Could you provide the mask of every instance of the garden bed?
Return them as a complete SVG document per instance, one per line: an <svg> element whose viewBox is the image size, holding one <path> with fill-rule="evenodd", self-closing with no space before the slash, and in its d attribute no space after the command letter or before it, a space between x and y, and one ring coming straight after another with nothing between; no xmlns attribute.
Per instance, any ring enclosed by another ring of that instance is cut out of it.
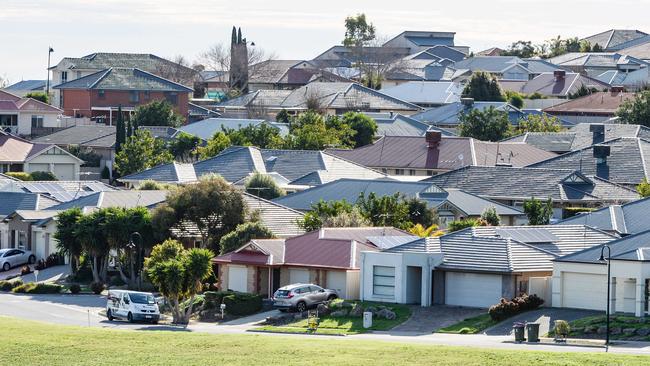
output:
<svg viewBox="0 0 650 366"><path fill-rule="evenodd" d="M436 331L438 333L461 334L477 334L482 332L486 329L491 327L499 323L499 322L492 319L488 313L464 319L462 321L447 327L441 328Z"/></svg>
<svg viewBox="0 0 650 366"><path fill-rule="evenodd" d="M614 315L610 317L610 339L617 340L650 341L650 319L639 318L631 316ZM568 338L599 339L605 339L606 335L606 316L591 316L569 322L571 330ZM555 336L552 330L547 336L551 337Z"/></svg>

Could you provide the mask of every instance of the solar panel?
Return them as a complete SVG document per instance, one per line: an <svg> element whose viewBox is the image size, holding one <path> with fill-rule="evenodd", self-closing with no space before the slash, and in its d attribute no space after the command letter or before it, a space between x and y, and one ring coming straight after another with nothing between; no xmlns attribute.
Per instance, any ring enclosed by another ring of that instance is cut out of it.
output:
<svg viewBox="0 0 650 366"><path fill-rule="evenodd" d="M550 243L554 242L559 241L559 238L548 230L543 228L524 228L510 229L496 228L495 230L498 235L504 238L510 238L517 241L525 243Z"/></svg>

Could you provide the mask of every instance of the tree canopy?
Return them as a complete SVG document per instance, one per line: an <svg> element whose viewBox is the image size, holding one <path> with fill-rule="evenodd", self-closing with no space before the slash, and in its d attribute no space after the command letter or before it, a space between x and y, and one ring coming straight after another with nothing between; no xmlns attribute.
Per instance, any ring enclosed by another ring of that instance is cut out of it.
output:
<svg viewBox="0 0 650 366"><path fill-rule="evenodd" d="M485 72L480 71L472 74L471 78L463 90L462 97L467 98L472 98L476 101L504 101L505 99L501 91L501 89L496 78Z"/></svg>
<svg viewBox="0 0 650 366"><path fill-rule="evenodd" d="M147 104L137 107L132 118L133 123L137 126L160 126L179 127L183 122L183 117L176 113L170 103L164 100L155 100Z"/></svg>
<svg viewBox="0 0 650 366"><path fill-rule="evenodd" d="M619 108L616 114L621 120L621 122L631 124L637 124L650 127L650 91L646 90L637 93L634 99L624 101Z"/></svg>
<svg viewBox="0 0 650 366"><path fill-rule="evenodd" d="M529 114L524 118L520 119L517 126L513 130L512 134L515 135L523 134L529 132L560 132L562 129L562 124L558 118L545 113L541 114Z"/></svg>
<svg viewBox="0 0 650 366"><path fill-rule="evenodd" d="M286 195L286 191L279 187L270 175L255 172L252 176L248 178L245 184L246 192L265 199L270 200Z"/></svg>
<svg viewBox="0 0 650 366"><path fill-rule="evenodd" d="M376 38L375 32L376 30L373 24L367 21L365 14L361 13L354 16L348 16L345 20L345 36L342 44L347 47L361 47Z"/></svg>
<svg viewBox="0 0 650 366"><path fill-rule="evenodd" d="M636 190L639 195L644 198L646 197L650 197L650 184L646 178L644 178L642 182L638 185L636 186Z"/></svg>
<svg viewBox="0 0 650 366"><path fill-rule="evenodd" d="M524 211L528 218L529 225L548 225L553 214L553 204L550 196L547 201L543 203L539 200L535 199L533 196L530 200L525 200L523 206Z"/></svg>
<svg viewBox="0 0 650 366"><path fill-rule="evenodd" d="M169 148L170 152L173 156L176 161L187 162L191 162L196 159L197 151L201 143L201 139L198 137L181 131L169 144Z"/></svg>
<svg viewBox="0 0 650 366"><path fill-rule="evenodd" d="M222 131L218 131L208 140L206 146L202 146L197 148L197 153L200 159L207 159L217 155L227 148L232 145L232 144L228 136Z"/></svg>
<svg viewBox="0 0 650 366"><path fill-rule="evenodd" d="M122 176L142 171L156 166L161 164L168 163L173 161L173 156L166 147L164 141L153 137L148 130L140 129L135 132L133 136L129 137L119 153L115 156L115 167L118 173Z"/></svg>
<svg viewBox="0 0 650 366"><path fill-rule="evenodd" d="M49 104L49 97L45 92L41 92L35 91L36 92L31 92L28 93L23 97L27 98L31 98L40 101L44 103Z"/></svg>
<svg viewBox="0 0 650 366"><path fill-rule="evenodd" d="M249 222L238 225L235 229L221 238L220 243L220 253L223 254L233 251L244 245L254 239L270 239L275 238L275 235L259 221Z"/></svg>
<svg viewBox="0 0 650 366"><path fill-rule="evenodd" d="M460 118L460 123L458 129L461 136L466 137L471 137L485 141L499 141L509 136L510 128L510 121L507 112L497 110L492 106L482 111L474 108L467 113L461 113Z"/></svg>
<svg viewBox="0 0 650 366"><path fill-rule="evenodd" d="M355 148L367 145L372 143L378 127L376 121L372 118L362 113L354 112L347 112L342 117L342 122L347 125L355 132L352 138Z"/></svg>

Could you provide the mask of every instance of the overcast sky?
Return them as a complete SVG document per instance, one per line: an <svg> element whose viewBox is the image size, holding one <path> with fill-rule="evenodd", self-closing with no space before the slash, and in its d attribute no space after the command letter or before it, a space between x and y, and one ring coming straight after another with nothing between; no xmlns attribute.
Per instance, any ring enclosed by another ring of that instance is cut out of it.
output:
<svg viewBox="0 0 650 366"><path fill-rule="evenodd" d="M650 0L619 0L615 2L600 0L548 0L540 1L518 0L479 0L463 1L419 0L324 0L238 0L100 0L0 0L0 73L14 82L24 79L45 79L48 45L54 48L52 65L64 57L77 57L96 52L128 52L151 53L165 57L181 54L192 60L211 45L220 42L229 42L232 25L242 26L245 37L266 51L273 51L280 59L310 59L343 39L343 21L346 16L362 12L374 23L380 36L393 36L404 30L456 31L456 45L469 45L475 52L493 46L505 46L518 38L540 42L557 35L582 37L613 28L637 29L650 31L647 20Z"/></svg>

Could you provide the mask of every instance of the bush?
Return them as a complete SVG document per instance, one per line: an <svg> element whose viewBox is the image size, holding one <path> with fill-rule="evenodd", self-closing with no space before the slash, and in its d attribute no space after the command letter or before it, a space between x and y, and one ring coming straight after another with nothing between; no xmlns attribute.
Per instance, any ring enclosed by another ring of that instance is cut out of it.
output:
<svg viewBox="0 0 650 366"><path fill-rule="evenodd" d="M234 293L235 292L229 291L207 291L203 293L204 297L204 309L214 309L219 308L219 305L223 303L223 298Z"/></svg>
<svg viewBox="0 0 650 366"><path fill-rule="evenodd" d="M100 282L93 282L90 284L90 288L93 293L97 294L101 294L101 293L105 288L105 287L104 283Z"/></svg>
<svg viewBox="0 0 650 366"><path fill-rule="evenodd" d="M535 295L530 295L522 294L521 296L508 300L502 298L499 303L490 307L488 312L491 318L496 321L501 321L513 316L524 311L536 309L544 303L544 300Z"/></svg>
<svg viewBox="0 0 650 366"><path fill-rule="evenodd" d="M10 281L6 280L0 280L0 291L2 291L7 292L12 291L13 288L23 285L23 282L20 280L14 280Z"/></svg>
<svg viewBox="0 0 650 366"><path fill-rule="evenodd" d="M31 181L33 180L31 175L29 173L21 172L6 172L8 173L4 173L4 174L14 178L18 179L22 181Z"/></svg>
<svg viewBox="0 0 650 366"><path fill-rule="evenodd" d="M244 316L254 314L262 309L262 298L260 295L235 292L231 292L231 293L223 297L223 302L226 306L225 311L229 314L237 316Z"/></svg>
<svg viewBox="0 0 650 366"><path fill-rule="evenodd" d="M27 265L24 265L21 269L21 276L23 276L32 273L32 272L31 268Z"/></svg>
<svg viewBox="0 0 650 366"><path fill-rule="evenodd" d="M56 181L58 180L55 175L51 172L47 171L35 171L30 174L33 181Z"/></svg>
<svg viewBox="0 0 650 366"><path fill-rule="evenodd" d="M119 275L115 275L117 276L111 276L109 279L109 286L113 287L114 286L122 286L126 284Z"/></svg>
<svg viewBox="0 0 650 366"><path fill-rule="evenodd" d="M55 284L43 283L35 283L27 283L16 287L12 289L13 293L40 294L52 294L61 292L63 286Z"/></svg>
<svg viewBox="0 0 650 366"><path fill-rule="evenodd" d="M568 322L564 320L556 320L555 323L554 333L557 335L567 336L570 334L571 328Z"/></svg>
<svg viewBox="0 0 650 366"><path fill-rule="evenodd" d="M81 290L81 289L80 285L76 284L72 284L69 289L72 294L78 294Z"/></svg>
<svg viewBox="0 0 650 366"><path fill-rule="evenodd" d="M109 179L110 177L110 172L107 166L106 166L102 169L101 174L101 179Z"/></svg>

